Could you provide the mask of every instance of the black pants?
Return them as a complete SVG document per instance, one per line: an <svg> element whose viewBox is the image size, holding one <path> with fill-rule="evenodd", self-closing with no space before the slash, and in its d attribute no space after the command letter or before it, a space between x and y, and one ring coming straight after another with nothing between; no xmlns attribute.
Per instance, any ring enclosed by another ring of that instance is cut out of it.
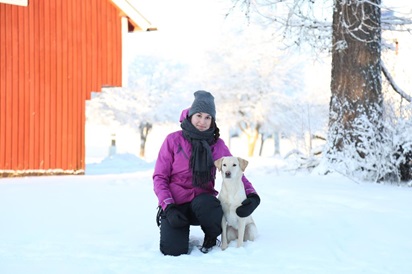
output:
<svg viewBox="0 0 412 274"><path fill-rule="evenodd" d="M221 222L223 215L222 207L219 200L212 195L206 194L201 194L193 199L192 202L183 204L177 206L180 211L184 213L189 220L191 225L200 225L206 237L214 238L220 235L222 231L221 226ZM172 227L168 221L163 211L161 214L160 237L160 251L165 255L169 255L176 256L189 253L189 239L190 225L184 227L176 228Z"/></svg>

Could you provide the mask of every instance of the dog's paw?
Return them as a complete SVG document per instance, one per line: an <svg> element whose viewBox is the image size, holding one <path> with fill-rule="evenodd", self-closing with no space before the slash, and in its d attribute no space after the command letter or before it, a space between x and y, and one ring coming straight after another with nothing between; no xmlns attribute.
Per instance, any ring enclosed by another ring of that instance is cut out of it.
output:
<svg viewBox="0 0 412 274"><path fill-rule="evenodd" d="M221 248L223 252L226 248L227 250L228 244L222 244L221 247Z"/></svg>

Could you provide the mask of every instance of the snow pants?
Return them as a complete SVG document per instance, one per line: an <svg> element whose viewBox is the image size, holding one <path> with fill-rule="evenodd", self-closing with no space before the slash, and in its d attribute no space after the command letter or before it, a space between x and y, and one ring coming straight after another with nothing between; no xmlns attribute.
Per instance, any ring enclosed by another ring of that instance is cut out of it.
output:
<svg viewBox="0 0 412 274"><path fill-rule="evenodd" d="M184 254L188 254L189 250L189 239L190 225L192 225L200 225L202 230L208 238L215 238L222 233L221 222L223 215L223 211L219 200L215 196L208 194L201 194L193 199L192 202L179 205L177 205L178 210L184 213L190 222L191 224L186 226L177 228L171 226L163 212L160 213L160 251L165 255L178 256Z"/></svg>

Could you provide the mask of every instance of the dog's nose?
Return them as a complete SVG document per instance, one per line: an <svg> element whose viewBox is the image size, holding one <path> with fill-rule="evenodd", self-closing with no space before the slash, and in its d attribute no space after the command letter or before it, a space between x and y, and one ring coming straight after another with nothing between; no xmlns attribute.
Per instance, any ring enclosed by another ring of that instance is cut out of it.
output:
<svg viewBox="0 0 412 274"><path fill-rule="evenodd" d="M231 176L231 172L230 171L226 171L225 173L225 177L228 178L232 177Z"/></svg>

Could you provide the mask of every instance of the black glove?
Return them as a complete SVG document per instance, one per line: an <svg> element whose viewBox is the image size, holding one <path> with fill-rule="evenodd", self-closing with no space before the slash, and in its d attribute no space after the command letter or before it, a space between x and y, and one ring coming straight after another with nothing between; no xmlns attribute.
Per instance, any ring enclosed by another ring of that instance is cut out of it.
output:
<svg viewBox="0 0 412 274"><path fill-rule="evenodd" d="M260 203L260 197L255 193L252 193L248 194L246 199L241 203L243 204L236 209L236 214L240 217L246 217L252 214L252 213L257 207Z"/></svg>
<svg viewBox="0 0 412 274"><path fill-rule="evenodd" d="M183 227L189 225L189 221L185 215L180 211L177 208L175 204L170 204L166 207L165 211L165 215L171 226L176 228Z"/></svg>

